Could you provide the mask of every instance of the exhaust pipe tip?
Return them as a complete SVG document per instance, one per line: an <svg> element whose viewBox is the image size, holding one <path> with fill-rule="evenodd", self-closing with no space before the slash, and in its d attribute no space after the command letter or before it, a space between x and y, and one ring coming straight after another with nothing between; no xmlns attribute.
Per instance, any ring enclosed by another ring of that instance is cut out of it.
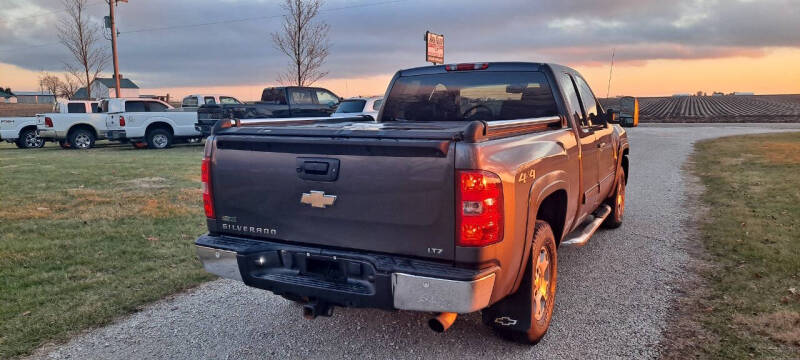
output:
<svg viewBox="0 0 800 360"><path fill-rule="evenodd" d="M439 314L435 317L429 320L428 324L431 329L435 332L440 333L444 332L450 328L456 319L458 314L450 312L447 312Z"/></svg>

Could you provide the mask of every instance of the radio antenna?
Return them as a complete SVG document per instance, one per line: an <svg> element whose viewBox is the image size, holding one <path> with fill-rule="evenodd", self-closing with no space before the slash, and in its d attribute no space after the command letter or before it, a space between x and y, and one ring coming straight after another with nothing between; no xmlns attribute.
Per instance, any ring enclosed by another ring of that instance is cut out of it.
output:
<svg viewBox="0 0 800 360"><path fill-rule="evenodd" d="M607 93L606 98L609 98L610 94L611 83L612 79L614 62L615 52L615 48L612 48L612 52L610 69L608 82Z"/></svg>

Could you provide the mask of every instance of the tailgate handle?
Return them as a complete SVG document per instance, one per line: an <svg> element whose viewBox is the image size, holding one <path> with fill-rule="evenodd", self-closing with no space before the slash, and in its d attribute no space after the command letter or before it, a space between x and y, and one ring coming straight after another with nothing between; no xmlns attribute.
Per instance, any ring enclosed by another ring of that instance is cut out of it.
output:
<svg viewBox="0 0 800 360"><path fill-rule="evenodd" d="M339 159L319 158L310 158L300 157L296 159L296 169L299 178L306 180L321 181L334 181L338 178L339 168Z"/></svg>

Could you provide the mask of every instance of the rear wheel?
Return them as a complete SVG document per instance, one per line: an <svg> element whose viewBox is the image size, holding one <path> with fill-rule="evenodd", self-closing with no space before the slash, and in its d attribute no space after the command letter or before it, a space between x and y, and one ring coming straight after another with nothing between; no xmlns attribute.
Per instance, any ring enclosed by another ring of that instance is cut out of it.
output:
<svg viewBox="0 0 800 360"><path fill-rule="evenodd" d="M93 147L95 142L95 136L93 132L83 128L71 131L68 137L68 142L71 148L83 150L89 149Z"/></svg>
<svg viewBox="0 0 800 360"><path fill-rule="evenodd" d="M157 128L149 131L147 135L147 144L149 148L154 149L163 149L167 148L171 146L173 142L173 137L171 132L165 129L161 128Z"/></svg>
<svg viewBox="0 0 800 360"><path fill-rule="evenodd" d="M519 289L513 294L487 309L482 313L484 322L496 329L501 336L519 342L529 344L536 344L545 336L550 324L554 307L557 279L557 249L554 235L548 223L544 221L536 221L532 243L532 251Z"/></svg>
<svg viewBox="0 0 800 360"><path fill-rule="evenodd" d="M609 198L606 202L607 205L611 206L612 212L606 219L603 225L608 228L617 228L622 225L625 210L626 180L624 169L620 167L618 177L616 181L617 184L613 196Z"/></svg>
<svg viewBox="0 0 800 360"><path fill-rule="evenodd" d="M17 147L22 148L40 148L44 146L44 140L37 135L35 129L26 129L20 132L20 136L16 142Z"/></svg>

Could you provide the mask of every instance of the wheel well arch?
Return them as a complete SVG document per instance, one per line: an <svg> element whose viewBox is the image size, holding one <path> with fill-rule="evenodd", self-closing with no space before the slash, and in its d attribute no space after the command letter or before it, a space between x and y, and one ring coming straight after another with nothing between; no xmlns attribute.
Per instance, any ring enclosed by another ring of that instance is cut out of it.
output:
<svg viewBox="0 0 800 360"><path fill-rule="evenodd" d="M161 121L157 121L148 125L145 131L145 136L148 136L151 131L155 129L164 129L170 132L170 134L174 136L174 131L173 127L169 123Z"/></svg>
<svg viewBox="0 0 800 360"><path fill-rule="evenodd" d="M23 126L20 130L19 133L20 137L21 135L24 131L31 130L31 129L35 131L37 128L37 126L35 125L25 125L27 126Z"/></svg>
<svg viewBox="0 0 800 360"><path fill-rule="evenodd" d="M554 234L557 244L560 242L564 233L564 229L567 214L568 198L567 191L561 187L549 193L544 199L543 198L540 202L536 212L536 220L546 221L550 226Z"/></svg>
<svg viewBox="0 0 800 360"><path fill-rule="evenodd" d="M68 130L67 133L67 137L68 137L75 131L79 129L85 129L93 133L96 139L98 137L98 133L97 131L92 125L84 123L73 124Z"/></svg>
<svg viewBox="0 0 800 360"><path fill-rule="evenodd" d="M625 177L625 184L627 184L629 175L629 170L628 172L629 166L629 158L628 160L629 149L625 148L622 153L621 160L621 166L624 171Z"/></svg>

